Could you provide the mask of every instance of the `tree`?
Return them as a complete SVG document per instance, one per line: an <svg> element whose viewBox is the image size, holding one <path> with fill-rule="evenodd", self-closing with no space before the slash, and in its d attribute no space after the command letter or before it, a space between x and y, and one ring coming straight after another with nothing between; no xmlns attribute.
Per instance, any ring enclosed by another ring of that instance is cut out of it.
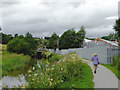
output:
<svg viewBox="0 0 120 90"><path fill-rule="evenodd" d="M80 30L76 33L74 28L66 31L63 33L59 40L59 47L60 51L62 49L77 48L78 48L82 46L83 45L84 37L85 39L85 34L86 34L84 26L82 26Z"/></svg>
<svg viewBox="0 0 120 90"><path fill-rule="evenodd" d="M17 36L20 38L24 38L24 36L22 35Z"/></svg>
<svg viewBox="0 0 120 90"><path fill-rule="evenodd" d="M103 39L108 40L113 40L118 39L118 34L116 33L117 34L111 33L107 36L100 37Z"/></svg>
<svg viewBox="0 0 120 90"><path fill-rule="evenodd" d="M80 30L76 33L76 38L78 41L77 45L78 43L77 47L81 47L82 44L83 46L84 37L85 39L85 34L86 34L84 26L82 26Z"/></svg>
<svg viewBox="0 0 120 90"><path fill-rule="evenodd" d="M36 40L32 37L32 33L31 35L28 31L28 33L26 33L24 40L28 42L29 43L32 50L36 50L37 48L37 44L38 46L37 40Z"/></svg>
<svg viewBox="0 0 120 90"><path fill-rule="evenodd" d="M118 19L117 21L116 19L115 26L114 24L113 28L117 33L119 38L120 36L120 19Z"/></svg>
<svg viewBox="0 0 120 90"><path fill-rule="evenodd" d="M49 49L52 49L56 50L58 43L59 36L55 33L53 33L51 37L49 39L46 47Z"/></svg>
<svg viewBox="0 0 120 90"><path fill-rule="evenodd" d="M10 34L7 35L7 34L2 33L2 44L6 44L13 39L12 35Z"/></svg>
<svg viewBox="0 0 120 90"><path fill-rule="evenodd" d="M26 34L26 37L31 37L32 39L32 33L31 35L28 31Z"/></svg>
<svg viewBox="0 0 120 90"><path fill-rule="evenodd" d="M17 38L18 36L17 32L14 36L14 38Z"/></svg>
<svg viewBox="0 0 120 90"><path fill-rule="evenodd" d="M30 44L23 39L19 38L14 38L14 39L10 41L7 45L7 49L8 51L20 54L20 53L27 54L31 55L31 51Z"/></svg>
<svg viewBox="0 0 120 90"><path fill-rule="evenodd" d="M73 42L75 42L75 38L76 34L74 28L69 30L68 30L63 33L59 40L59 49L62 50L60 49L65 49L74 48L75 47L75 43Z"/></svg>
<svg viewBox="0 0 120 90"><path fill-rule="evenodd" d="M50 37L45 37L46 40L49 40Z"/></svg>

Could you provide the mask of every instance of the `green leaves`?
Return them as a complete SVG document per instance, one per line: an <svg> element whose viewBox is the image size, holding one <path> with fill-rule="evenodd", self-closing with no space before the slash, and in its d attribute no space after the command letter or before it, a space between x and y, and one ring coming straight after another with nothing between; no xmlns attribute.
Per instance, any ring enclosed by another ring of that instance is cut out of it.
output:
<svg viewBox="0 0 120 90"><path fill-rule="evenodd" d="M113 27L114 30L117 31L119 38L120 36L120 19L118 19L117 21L116 19L115 25Z"/></svg>
<svg viewBox="0 0 120 90"><path fill-rule="evenodd" d="M18 38L14 38L14 39L10 41L7 45L7 50L11 52L19 53L20 55L20 53L29 54L31 49L30 50L30 46L28 42L27 42L23 39Z"/></svg>
<svg viewBox="0 0 120 90"><path fill-rule="evenodd" d="M49 40L49 42L48 42L46 47L49 49L53 49L56 50L58 43L59 36L55 33L53 33Z"/></svg>
<svg viewBox="0 0 120 90"><path fill-rule="evenodd" d="M27 32L26 37L22 36L23 35L17 36L16 34L16 38L13 38L7 45L7 50L11 52L19 53L20 55L20 53L27 54L31 56L33 56L35 52L33 51L37 49L37 42L32 36L29 32L28 34Z"/></svg>
<svg viewBox="0 0 120 90"><path fill-rule="evenodd" d="M2 33L2 44L6 44L10 41L11 41L13 37L12 36L11 34L7 35L7 34Z"/></svg>
<svg viewBox="0 0 120 90"><path fill-rule="evenodd" d="M59 49L66 49L73 48L77 48L81 47L81 46L83 43L85 37L86 31L85 33L85 28L82 26L80 30L76 33L74 28L66 31L66 32L63 33L59 40Z"/></svg>

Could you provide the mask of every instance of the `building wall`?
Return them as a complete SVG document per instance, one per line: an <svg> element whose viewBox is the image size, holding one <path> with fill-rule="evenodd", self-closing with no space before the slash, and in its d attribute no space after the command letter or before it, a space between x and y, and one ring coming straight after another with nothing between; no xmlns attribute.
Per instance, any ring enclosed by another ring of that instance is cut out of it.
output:
<svg viewBox="0 0 120 90"><path fill-rule="evenodd" d="M112 63L112 59L113 55L115 58L120 52L120 48L118 51L118 48L114 48L113 50L113 48L109 48L106 46L101 46L103 47L98 47L84 48L71 49L61 50L62 51L58 50L55 52L61 54L64 54L62 55L67 54L71 52L76 52L79 56L84 58L88 59L92 60L91 59L94 55L94 53L97 53L99 58L100 63L108 64Z"/></svg>
<svg viewBox="0 0 120 90"><path fill-rule="evenodd" d="M108 63L107 60L107 47L93 47L95 48L91 47L93 48L80 48L74 49L60 50L62 51L58 50L55 52L61 54L66 54L72 52L76 52L79 56L87 59L91 59L93 57L94 53L97 53L99 58L100 63L108 64L106 63Z"/></svg>

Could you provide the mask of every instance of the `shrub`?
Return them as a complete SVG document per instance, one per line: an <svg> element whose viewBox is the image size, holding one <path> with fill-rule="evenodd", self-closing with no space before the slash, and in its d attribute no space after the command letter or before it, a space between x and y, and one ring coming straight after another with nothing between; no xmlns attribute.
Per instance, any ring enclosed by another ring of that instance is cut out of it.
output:
<svg viewBox="0 0 120 90"><path fill-rule="evenodd" d="M50 62L58 61L64 57L65 56L57 54L55 55L54 55L49 59L47 60Z"/></svg>
<svg viewBox="0 0 120 90"><path fill-rule="evenodd" d="M10 41L7 45L7 50L11 52L14 52L20 54L20 53L27 54L31 54L32 53L29 43L27 42L23 39L18 38L14 38L14 39Z"/></svg>

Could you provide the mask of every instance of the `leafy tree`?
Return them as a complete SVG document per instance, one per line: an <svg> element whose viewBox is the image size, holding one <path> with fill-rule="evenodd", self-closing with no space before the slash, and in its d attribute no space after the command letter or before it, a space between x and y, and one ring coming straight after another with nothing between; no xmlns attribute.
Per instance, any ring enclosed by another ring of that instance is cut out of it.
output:
<svg viewBox="0 0 120 90"><path fill-rule="evenodd" d="M25 41L29 43L32 50L36 50L37 48L38 43L37 42L32 36L32 33L31 35L28 31L28 33L26 33L26 35L24 39Z"/></svg>
<svg viewBox="0 0 120 90"><path fill-rule="evenodd" d="M45 37L46 40L49 40L51 38L49 37Z"/></svg>
<svg viewBox="0 0 120 90"><path fill-rule="evenodd" d="M86 31L85 33L85 29L83 25L80 30L76 33L76 38L78 41L77 45L78 43L77 47L81 47L81 46L83 43L85 37Z"/></svg>
<svg viewBox="0 0 120 90"><path fill-rule="evenodd" d="M13 39L12 35L10 34L7 35L7 34L2 33L2 44L6 44Z"/></svg>
<svg viewBox="0 0 120 90"><path fill-rule="evenodd" d="M63 33L59 40L59 49L65 49L74 48L78 48L82 46L83 45L84 37L85 39L85 34L86 34L84 26L82 26L80 30L76 33L74 29L74 28L66 31L66 32Z"/></svg>
<svg viewBox="0 0 120 90"><path fill-rule="evenodd" d="M14 36L14 38L17 38L18 36L17 32Z"/></svg>
<svg viewBox="0 0 120 90"><path fill-rule="evenodd" d="M53 33L51 37L50 37L46 47L50 49L52 49L56 50L58 43L59 36L55 33Z"/></svg>
<svg viewBox="0 0 120 90"><path fill-rule="evenodd" d="M107 40L111 40L118 39L118 34L116 33L117 34L112 33L107 36L104 36L100 38Z"/></svg>
<svg viewBox="0 0 120 90"><path fill-rule="evenodd" d="M76 42L76 43L78 42L74 40L77 40L75 38L76 34L74 28L69 30L68 30L63 33L59 40L59 49L65 49L74 48L75 44L73 43Z"/></svg>
<svg viewBox="0 0 120 90"><path fill-rule="evenodd" d="M33 56L34 55L37 48L38 43L37 42L32 36L30 33L27 33L25 37L23 35L17 36L19 35L15 34L15 38L8 43L7 46L7 50L12 52L19 53L30 54L28 55Z"/></svg>
<svg viewBox="0 0 120 90"><path fill-rule="evenodd" d="M32 39L32 33L31 35L28 31L26 34L27 35L25 36L30 38L31 37Z"/></svg>
<svg viewBox="0 0 120 90"><path fill-rule="evenodd" d="M117 33L120 40L120 19L119 19L117 20L116 21L114 26L113 27L115 28L113 28Z"/></svg>
<svg viewBox="0 0 120 90"><path fill-rule="evenodd" d="M7 45L7 49L8 51L20 54L20 53L27 54L31 55L31 51L30 44L23 39L18 38L14 38L14 39L10 41Z"/></svg>
<svg viewBox="0 0 120 90"><path fill-rule="evenodd" d="M24 37L23 35L21 35L17 37L21 38L25 38Z"/></svg>

